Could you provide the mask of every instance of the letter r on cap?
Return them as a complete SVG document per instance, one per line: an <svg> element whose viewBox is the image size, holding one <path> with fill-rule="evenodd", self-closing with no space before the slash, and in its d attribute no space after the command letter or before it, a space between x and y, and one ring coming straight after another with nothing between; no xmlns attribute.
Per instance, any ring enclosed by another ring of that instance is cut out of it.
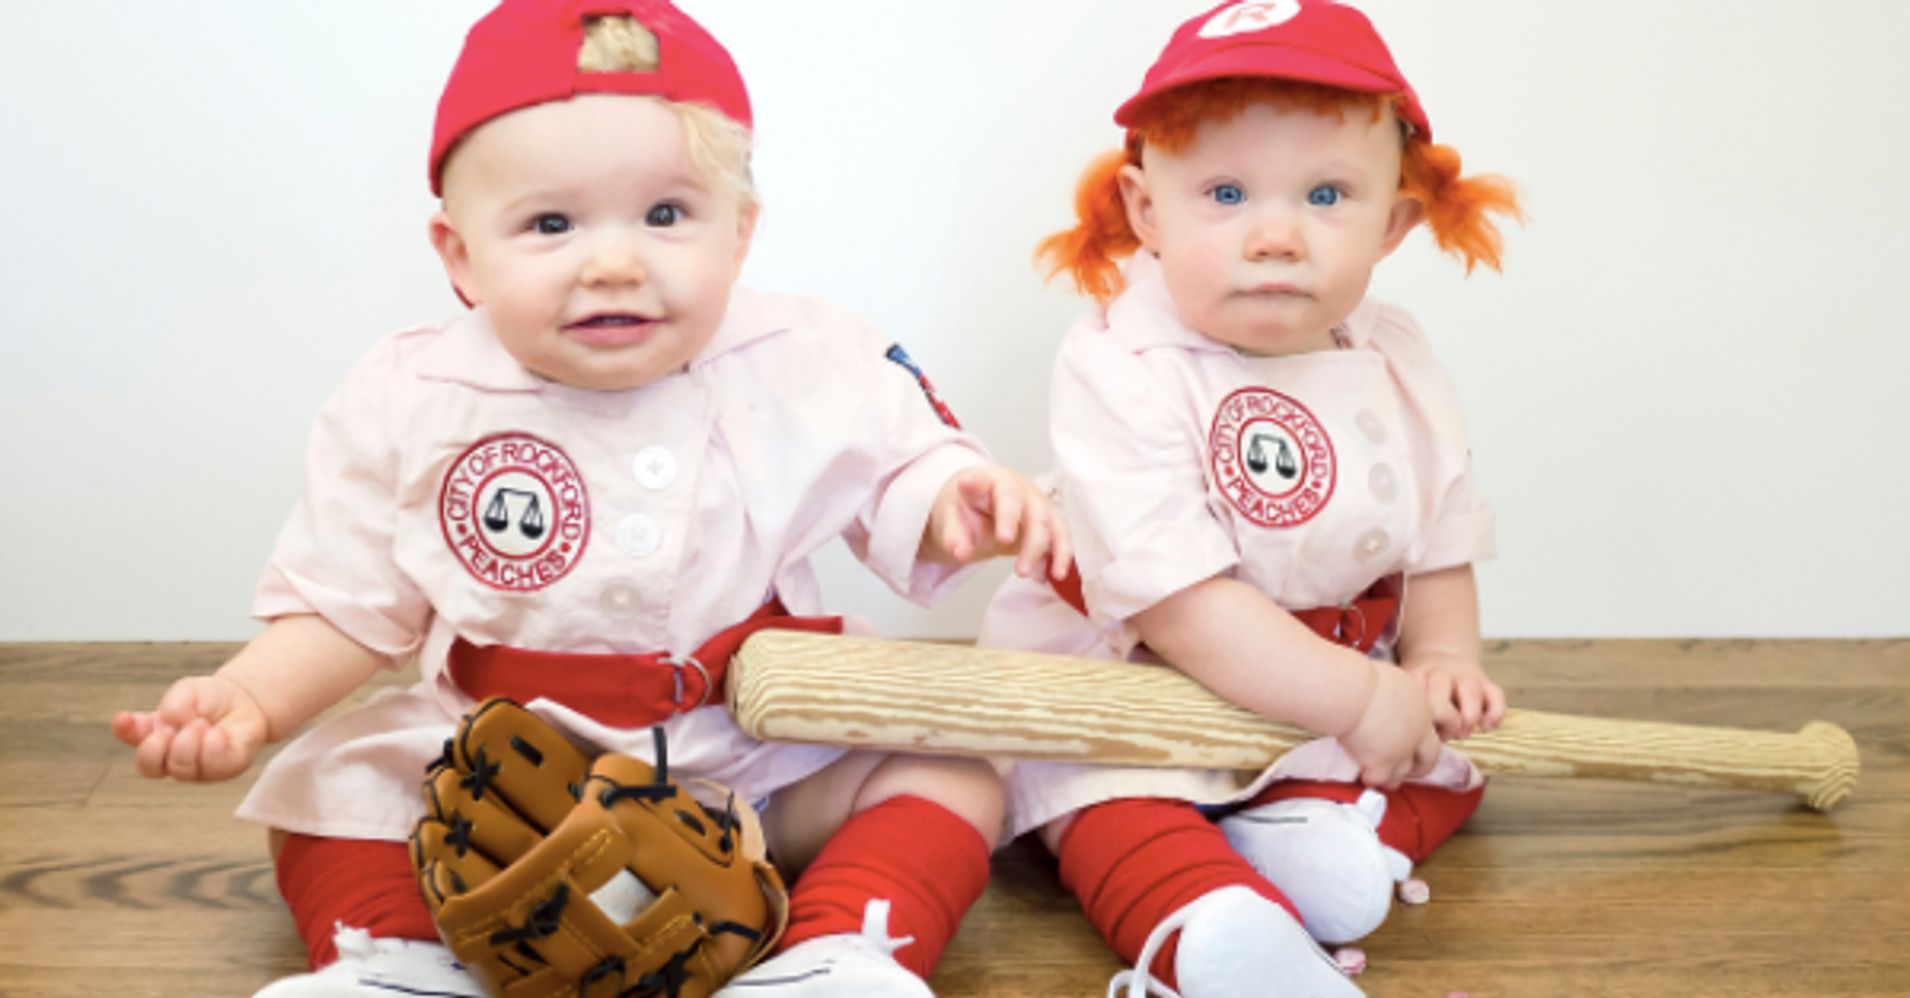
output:
<svg viewBox="0 0 1910 998"><path fill-rule="evenodd" d="M1222 10L1204 24L1197 35L1203 38L1219 38L1271 28L1290 20L1302 11L1298 0L1269 0L1269 2L1241 2Z"/></svg>

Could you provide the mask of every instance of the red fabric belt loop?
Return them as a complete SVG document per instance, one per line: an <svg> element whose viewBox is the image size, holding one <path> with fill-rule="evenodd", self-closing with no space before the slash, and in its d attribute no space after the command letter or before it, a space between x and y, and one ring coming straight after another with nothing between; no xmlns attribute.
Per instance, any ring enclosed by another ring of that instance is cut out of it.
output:
<svg viewBox="0 0 1910 998"><path fill-rule="evenodd" d="M543 652L498 645L478 646L458 637L450 649L446 670L454 684L477 700L503 695L524 704L539 697L563 704L607 725L625 728L647 727L722 698L729 660L749 636L764 629L779 629L838 634L842 632L842 617L792 617L778 599L773 599L743 621L714 635L691 655L678 657L669 653L613 654Z"/></svg>
<svg viewBox="0 0 1910 998"><path fill-rule="evenodd" d="M1322 638L1368 653L1386 632L1399 608L1403 591L1403 576L1395 574L1383 578L1346 605L1293 611L1294 616ZM1087 613L1078 566L1071 564L1065 578L1051 583L1053 589L1065 602L1083 615Z"/></svg>

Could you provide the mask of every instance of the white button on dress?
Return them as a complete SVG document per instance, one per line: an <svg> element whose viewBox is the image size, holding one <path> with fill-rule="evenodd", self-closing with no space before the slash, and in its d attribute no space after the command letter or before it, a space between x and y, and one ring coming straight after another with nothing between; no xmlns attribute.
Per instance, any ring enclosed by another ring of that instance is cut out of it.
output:
<svg viewBox="0 0 1910 998"><path fill-rule="evenodd" d="M1391 503L1397 495L1397 476L1390 465L1382 463L1372 467L1369 477L1369 484L1374 497L1383 503Z"/></svg>
<svg viewBox="0 0 1910 998"><path fill-rule="evenodd" d="M632 471L634 479L642 486L653 491L660 491L668 488L676 481L678 474L678 463L673 453L666 448L652 445L641 449L632 459Z"/></svg>
<svg viewBox="0 0 1910 998"><path fill-rule="evenodd" d="M599 603L605 613L614 618L624 620L634 618L638 609L638 593L635 587L627 583L614 582L605 586L600 595Z"/></svg>
<svg viewBox="0 0 1910 998"><path fill-rule="evenodd" d="M1355 415L1355 423L1362 433L1374 444L1384 444L1388 436L1385 425L1378 415L1369 410L1363 410Z"/></svg>
<svg viewBox="0 0 1910 998"><path fill-rule="evenodd" d="M625 516L617 525L616 532L617 542L624 552L632 557L641 558L652 554L661 546L663 530L654 518L641 513Z"/></svg>

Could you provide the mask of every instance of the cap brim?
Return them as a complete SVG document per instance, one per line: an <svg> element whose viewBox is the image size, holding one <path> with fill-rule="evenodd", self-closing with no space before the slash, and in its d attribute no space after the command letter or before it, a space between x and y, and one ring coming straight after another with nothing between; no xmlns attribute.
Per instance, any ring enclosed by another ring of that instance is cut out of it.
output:
<svg viewBox="0 0 1910 998"><path fill-rule="evenodd" d="M1304 48L1260 42L1229 46L1214 52L1199 60L1177 68L1159 79L1151 81L1116 110L1114 120L1123 127L1131 126L1134 112L1142 104L1161 93L1191 83L1230 77L1281 79L1320 84L1365 93L1398 93L1402 90L1396 81L1342 60Z"/></svg>

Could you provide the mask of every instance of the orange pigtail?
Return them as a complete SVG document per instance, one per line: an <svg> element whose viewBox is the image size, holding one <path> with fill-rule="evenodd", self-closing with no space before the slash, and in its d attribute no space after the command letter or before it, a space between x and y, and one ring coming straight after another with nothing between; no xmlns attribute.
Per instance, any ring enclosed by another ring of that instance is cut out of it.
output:
<svg viewBox="0 0 1910 998"><path fill-rule="evenodd" d="M1130 255L1141 246L1129 223L1118 180L1121 169L1136 158L1127 150L1114 150L1096 157L1084 172L1077 186L1075 205L1078 222L1073 228L1050 235L1038 245L1035 255L1036 263L1045 268L1050 279L1067 271L1078 291L1104 303L1115 297L1124 287L1117 260Z"/></svg>
<svg viewBox="0 0 1910 998"><path fill-rule="evenodd" d="M1495 212L1523 222L1513 183L1499 175L1460 176L1461 160L1457 150L1416 137L1407 141L1402 160L1401 190L1405 195L1419 201L1425 208L1426 222L1439 248L1464 260L1468 275L1479 262L1499 271L1504 238L1495 221L1488 216Z"/></svg>

